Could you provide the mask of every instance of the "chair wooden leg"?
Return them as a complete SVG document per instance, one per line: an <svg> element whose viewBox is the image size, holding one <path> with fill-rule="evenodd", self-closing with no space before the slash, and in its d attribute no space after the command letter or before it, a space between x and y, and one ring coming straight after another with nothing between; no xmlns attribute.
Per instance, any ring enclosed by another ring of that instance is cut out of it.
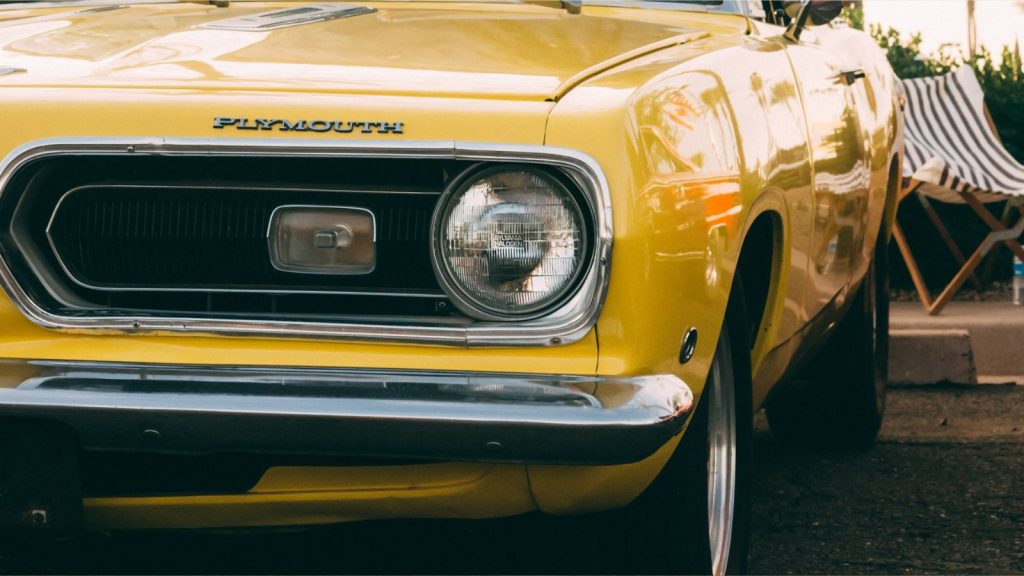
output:
<svg viewBox="0 0 1024 576"><path fill-rule="evenodd" d="M899 192L897 199L897 212L894 218L893 229L893 237L903 258L922 305L926 312L931 308L932 299L916 259L911 251L905 236L899 223L899 207L906 198L918 190L923 182L913 179L909 179Z"/></svg>
<svg viewBox="0 0 1024 576"><path fill-rule="evenodd" d="M961 195L964 199L978 215L990 228L994 232L1009 232L1010 230L986 208L973 194L961 193ZM1008 234L1003 235L999 238L1004 245L1006 245L1019 259L1024 260L1024 249L1019 242L1020 232L1015 236ZM1022 216L1024 216L1024 205L1020 208ZM1014 227L1016 230L1019 226Z"/></svg>
<svg viewBox="0 0 1024 576"><path fill-rule="evenodd" d="M990 232L961 269L928 310L929 315L938 315L960 287L989 251L1000 243L1015 246L1019 251L1021 247L1017 240L1024 232L1024 218L1021 218L1014 227L1010 229L994 230Z"/></svg>
<svg viewBox="0 0 1024 576"><path fill-rule="evenodd" d="M957 291L969 280L980 284L975 272L978 267L994 248L1001 244L1006 246L1018 257L1024 260L1024 249L1019 241L1024 234L1024 205L1018 206L1020 215L1015 224L1010 228L1010 212L1004 211L1002 218L996 218L974 194L960 193L963 199L989 228L990 232L970 256L965 259L932 207L923 195L917 194L926 213L950 250L961 266L957 273L936 298L932 299L916 259L913 255L898 220L894 223L893 234L924 308L929 315L938 315L951 300ZM899 196L901 200L917 190L919 183L913 182L902 190Z"/></svg>
<svg viewBox="0 0 1024 576"><path fill-rule="evenodd" d="M913 179L909 179L898 193L897 200L897 206L909 195L919 189L923 182Z"/></svg>
<svg viewBox="0 0 1024 576"><path fill-rule="evenodd" d="M997 258L995 258L996 250L987 255L983 262L982 273L981 271L980 280L983 285L988 285L991 280ZM1012 218L1014 214L1014 206L1012 202L1007 202L1004 207L1003 212L1000 218L1000 222L1005 226L1010 226L1012 222Z"/></svg>
<svg viewBox="0 0 1024 576"><path fill-rule="evenodd" d="M928 200L923 194L917 192L916 196L929 219L938 232L945 244L947 248L953 256L957 263L961 268L965 265L966 259L949 232ZM970 279L975 288L980 291L982 288L982 284L976 275L972 273Z"/></svg>
<svg viewBox="0 0 1024 576"><path fill-rule="evenodd" d="M924 309L930 313L930 309L932 305L932 300L916 260L911 251L898 221L894 222L893 231L893 236L903 257Z"/></svg>
<svg viewBox="0 0 1024 576"><path fill-rule="evenodd" d="M990 238L993 234L989 234L985 241L976 250L928 309L928 314L933 316L938 315L941 311L949 302L955 294L980 263L982 259L987 253L991 246Z"/></svg>

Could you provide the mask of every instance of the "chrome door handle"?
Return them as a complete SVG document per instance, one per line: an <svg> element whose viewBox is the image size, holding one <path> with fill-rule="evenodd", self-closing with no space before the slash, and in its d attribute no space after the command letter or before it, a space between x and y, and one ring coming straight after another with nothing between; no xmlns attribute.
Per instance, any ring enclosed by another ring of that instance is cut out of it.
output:
<svg viewBox="0 0 1024 576"><path fill-rule="evenodd" d="M866 74L862 69L848 69L840 71L838 75L832 78L838 83L842 83L848 86L852 86L856 81L865 78Z"/></svg>

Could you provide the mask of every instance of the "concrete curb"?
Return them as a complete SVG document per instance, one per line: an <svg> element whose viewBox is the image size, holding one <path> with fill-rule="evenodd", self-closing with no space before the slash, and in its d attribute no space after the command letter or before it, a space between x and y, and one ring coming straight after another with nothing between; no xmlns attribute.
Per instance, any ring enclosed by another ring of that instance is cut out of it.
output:
<svg viewBox="0 0 1024 576"><path fill-rule="evenodd" d="M890 331L889 381L894 385L906 384L915 385L938 383L965 384L978 384L978 378L970 333L963 329L896 329Z"/></svg>
<svg viewBox="0 0 1024 576"><path fill-rule="evenodd" d="M1024 378L1024 307L1005 302L972 302L954 301L937 316L929 316L917 302L892 302L890 309L890 333L892 345L890 360L890 378L893 383L924 384L943 382L961 384L1023 382Z"/></svg>
<svg viewBox="0 0 1024 576"><path fill-rule="evenodd" d="M969 332L977 375L1024 375L1024 307L1012 305L1008 302L964 302L954 301L939 316L928 316L919 304L911 302L894 302L891 306L890 325L891 331L916 330L944 330L948 329L965 330Z"/></svg>

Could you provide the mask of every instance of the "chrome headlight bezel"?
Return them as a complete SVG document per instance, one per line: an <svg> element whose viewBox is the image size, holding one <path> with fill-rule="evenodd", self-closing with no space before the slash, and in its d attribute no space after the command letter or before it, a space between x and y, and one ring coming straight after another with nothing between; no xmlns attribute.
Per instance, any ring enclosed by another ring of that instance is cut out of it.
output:
<svg viewBox="0 0 1024 576"><path fill-rule="evenodd" d="M438 282L455 306L466 315L478 320L503 322L533 320L550 314L562 308L579 292L584 279L595 264L595 229L598 221L589 201L573 178L565 172L534 164L504 163L483 163L466 169L449 183L436 205L431 224L430 242L431 259ZM545 180L552 190L564 199L574 212L579 225L581 246L579 260L568 281L551 296L543 299L538 303L512 311L495 307L473 294L472 290L459 281L445 254L445 230L453 209L471 187L482 180L506 172L522 172Z"/></svg>

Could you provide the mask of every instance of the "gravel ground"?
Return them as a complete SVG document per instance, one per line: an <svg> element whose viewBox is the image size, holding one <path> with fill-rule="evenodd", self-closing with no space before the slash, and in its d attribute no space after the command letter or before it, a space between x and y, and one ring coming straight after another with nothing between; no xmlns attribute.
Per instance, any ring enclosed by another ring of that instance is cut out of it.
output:
<svg viewBox="0 0 1024 576"><path fill-rule="evenodd" d="M1011 443L883 444L868 452L812 457L784 453L767 438L760 446L760 485L757 496L751 568L753 573L776 574L842 573L847 574L910 574L935 573L999 574L1024 573L1024 505L1020 497L1024 445Z"/></svg>
<svg viewBox="0 0 1024 576"><path fill-rule="evenodd" d="M842 573L846 574L917 573L1024 574L1024 455L1024 387L977 386L969 388L902 388L891 391L888 417L880 443L870 450L834 454L790 452L779 446L759 421L756 437L758 480L756 488L751 572L770 574ZM552 519L526 516L504 520L371 522L300 531L244 534L125 534L55 547L20 550L16 556L0 557L0 572L102 573L604 573L591 544L596 524L584 518Z"/></svg>
<svg viewBox="0 0 1024 576"><path fill-rule="evenodd" d="M1012 301L1012 281L1000 282L996 281L990 283L986 289L982 290L973 289L969 282L954 294L953 300L974 302L983 301L997 301L1008 302ZM905 289L894 289L890 291L890 300L895 301L905 301L920 302L920 296L912 287Z"/></svg>

